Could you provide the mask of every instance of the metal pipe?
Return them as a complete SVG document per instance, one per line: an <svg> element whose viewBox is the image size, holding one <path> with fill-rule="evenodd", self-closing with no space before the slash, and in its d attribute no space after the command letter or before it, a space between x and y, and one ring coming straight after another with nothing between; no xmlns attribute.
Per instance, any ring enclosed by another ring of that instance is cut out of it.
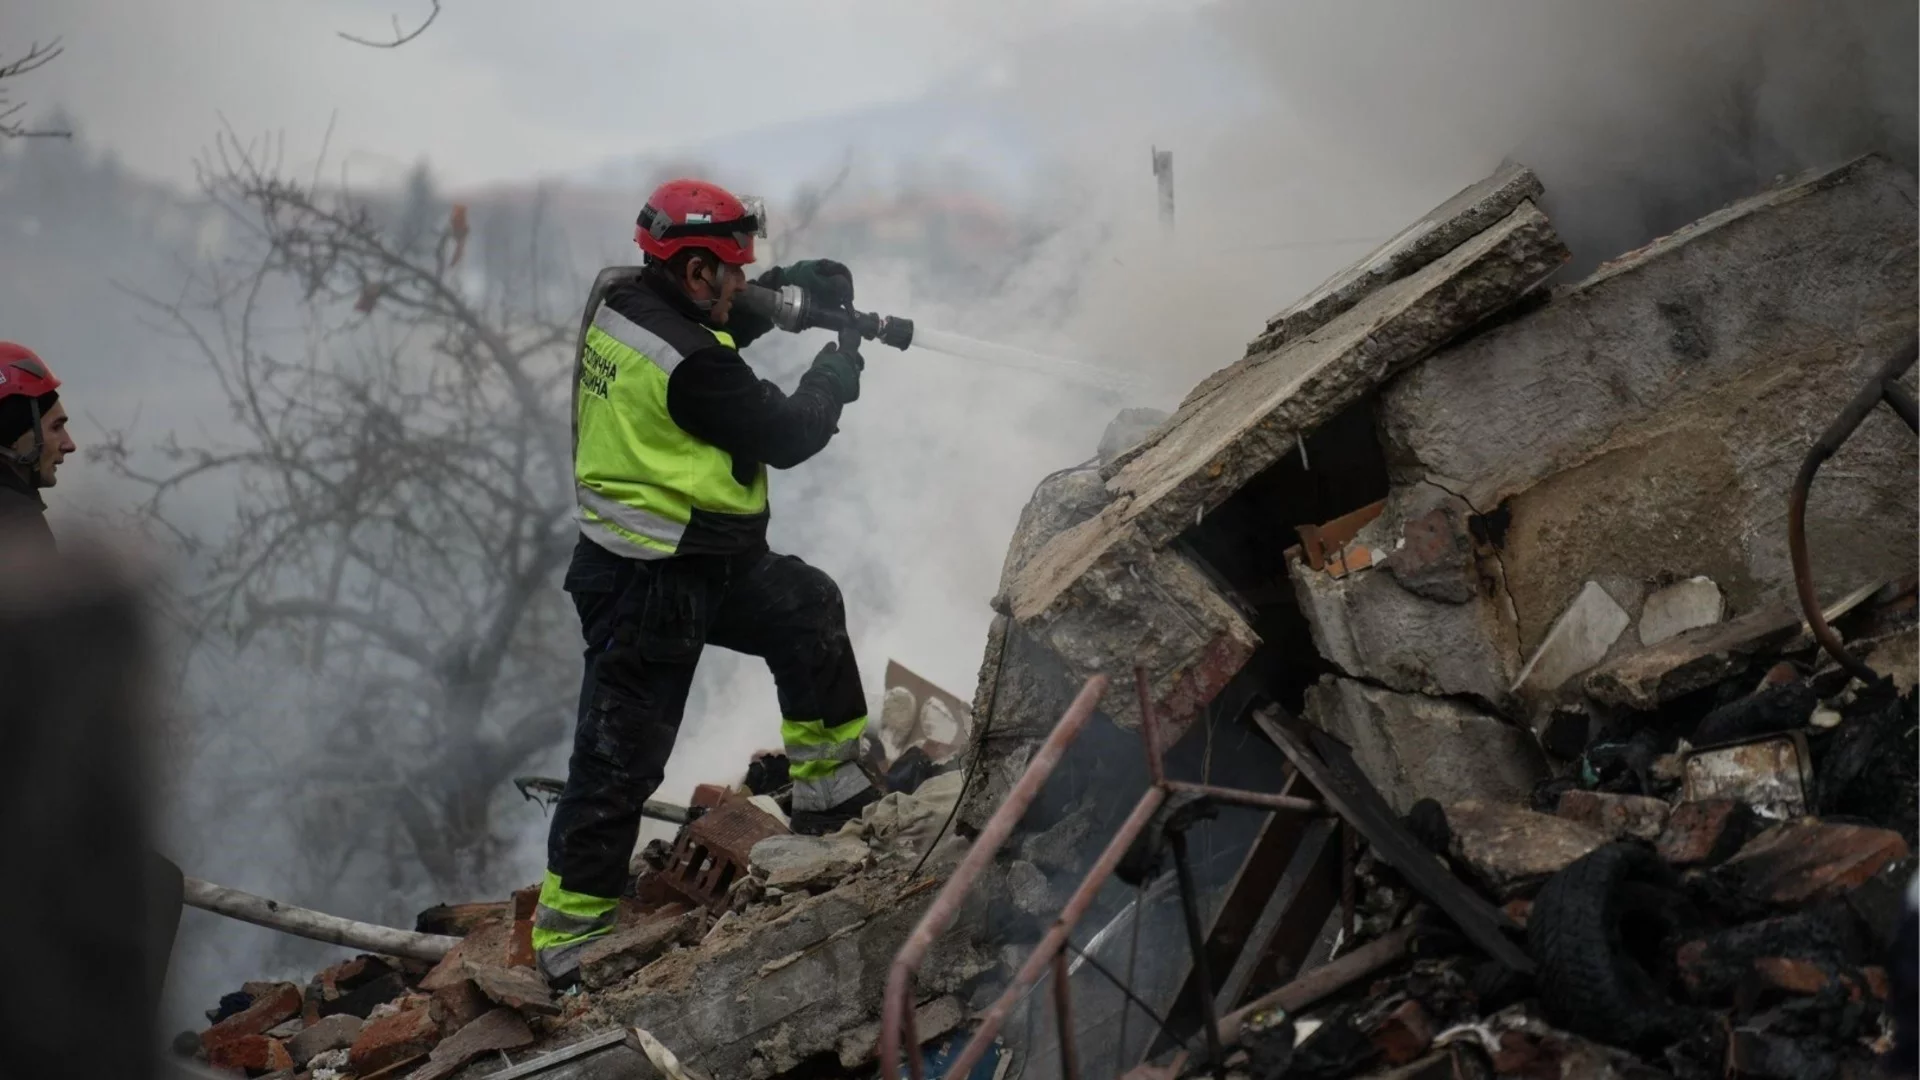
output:
<svg viewBox="0 0 1920 1080"><path fill-rule="evenodd" d="M1166 792L1161 787L1149 787L1097 860L1050 929L1033 951L1010 985L984 1014L972 1038L947 1069L947 1076L965 1076L983 1056L994 1037L999 1033L1013 1005L1026 988L1034 984L1092 903L1094 898L1166 797Z"/></svg>
<svg viewBox="0 0 1920 1080"><path fill-rule="evenodd" d="M1319 801L1292 796L1264 793L1170 779L1162 783L1171 793L1192 794L1210 797L1218 801L1279 811L1288 811L1312 815L1321 815L1327 812L1325 805Z"/></svg>
<svg viewBox="0 0 1920 1080"><path fill-rule="evenodd" d="M1201 925L1198 894L1189 859L1184 829L1173 829L1167 835L1174 858L1189 946L1198 986L1207 1055L1204 1067L1217 1076L1224 1059L1220 1038L1218 1013L1214 999L1214 989L1207 962L1205 932Z"/></svg>
<svg viewBox="0 0 1920 1080"><path fill-rule="evenodd" d="M1791 488L1788 516L1788 541L1797 594L1808 626L1816 640L1842 668L1869 685L1881 678L1871 667L1848 653L1842 640L1825 619L1814 584L1805 532L1805 515L1812 482L1821 465L1840 448L1864 420L1883 400L1890 400L1889 391L1920 356L1920 338L1908 343L1859 391L1809 449ZM1892 407L1912 426L1899 403ZM1898 391L1900 398L1906 398L1903 389Z"/></svg>
<svg viewBox="0 0 1920 1080"><path fill-rule="evenodd" d="M936 939L952 923L965 896L1037 796L1041 788L1092 715L1109 682L1105 675L1094 675L1086 683L982 831L896 955L890 970L883 1005L883 1023L880 1040L881 1075L887 1080L897 1080L903 1026L910 1025L912 979ZM921 1076L916 1053L910 1067L916 1080ZM949 1075L965 1075L964 1070L950 1070Z"/></svg>
<svg viewBox="0 0 1920 1080"><path fill-rule="evenodd" d="M380 954L431 962L439 960L462 939L457 937L419 933L344 918L285 903L190 877L183 878L183 901L187 905L296 936Z"/></svg>
<svg viewBox="0 0 1920 1080"><path fill-rule="evenodd" d="M1075 1042L1072 1016L1070 976L1065 951L1061 950L1054 955L1052 965L1054 1006L1058 1031L1057 1039L1059 1047L1063 1080L1078 1080L1079 1074L1077 1048Z"/></svg>

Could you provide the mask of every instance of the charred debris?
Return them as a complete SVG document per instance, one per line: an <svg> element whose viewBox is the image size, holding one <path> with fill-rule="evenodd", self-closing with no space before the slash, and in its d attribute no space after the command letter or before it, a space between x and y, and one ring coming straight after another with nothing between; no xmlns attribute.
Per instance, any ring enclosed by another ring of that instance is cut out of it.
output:
<svg viewBox="0 0 1920 1080"><path fill-rule="evenodd" d="M555 995L530 966L531 894L425 912L417 929L462 939L438 962L356 956L301 984L250 984L223 1000L181 1055L235 1073L311 1078L916 1077L1821 1077L1913 1073L1916 706L1915 179L1874 155L1777 184L1566 284L1555 279L1567 257L1526 168L1505 166L1274 318L1242 358L1201 382L1172 414L1123 413L1094 459L1043 481L1012 540L972 706L895 670L867 762L892 794L835 837L788 835L779 758L756 759L733 784L701 787L674 841L637 853L622 926L586 959L582 987Z"/></svg>

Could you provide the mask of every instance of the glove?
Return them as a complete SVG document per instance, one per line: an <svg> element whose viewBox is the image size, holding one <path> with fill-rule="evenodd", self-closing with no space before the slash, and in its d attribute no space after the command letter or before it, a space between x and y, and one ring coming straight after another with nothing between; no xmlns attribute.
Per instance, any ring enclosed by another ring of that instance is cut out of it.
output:
<svg viewBox="0 0 1920 1080"><path fill-rule="evenodd" d="M850 307L854 299L854 287L851 271L844 265L834 260L821 259L802 261L780 270L781 284L798 286L819 303L832 307Z"/></svg>
<svg viewBox="0 0 1920 1080"><path fill-rule="evenodd" d="M837 400L844 405L858 400L860 375L864 367L864 361L856 348L842 348L838 342L831 342L826 345L816 357L810 370L825 374Z"/></svg>

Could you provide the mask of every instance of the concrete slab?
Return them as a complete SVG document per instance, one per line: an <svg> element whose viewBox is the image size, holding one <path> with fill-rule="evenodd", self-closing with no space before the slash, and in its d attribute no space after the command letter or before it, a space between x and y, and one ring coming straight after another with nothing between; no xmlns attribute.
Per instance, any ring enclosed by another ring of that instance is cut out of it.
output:
<svg viewBox="0 0 1920 1080"><path fill-rule="evenodd" d="M1671 638L1683 632L1719 623L1724 613L1724 600L1718 585L1708 577L1695 576L1651 592L1643 603L1638 623L1638 636L1641 644L1651 646Z"/></svg>
<svg viewBox="0 0 1920 1080"><path fill-rule="evenodd" d="M1171 541L1285 454L1294 452L1300 436L1311 431L1450 338L1522 297L1564 261L1567 253L1544 216L1529 203L1427 267L1376 292L1311 336L1264 354L1235 378L1231 390L1182 407L1107 484L1115 499L1098 514L1051 539L1018 572L1007 595L1013 616L1025 623L1053 609L1097 566L1123 566Z"/></svg>
<svg viewBox="0 0 1920 1080"><path fill-rule="evenodd" d="M1199 401L1238 376L1259 355L1311 334L1379 289L1416 272L1496 224L1527 202L1537 202L1543 190L1539 181L1526 167L1509 162L1490 176L1458 192L1365 257L1341 271L1267 321L1265 331L1249 345L1246 358L1207 377L1187 395L1186 402Z"/></svg>
<svg viewBox="0 0 1920 1080"><path fill-rule="evenodd" d="M1683 633L1654 646L1622 652L1588 673L1583 682L1587 695L1605 704L1649 711L1687 693L1706 688L1744 668L1752 655L1776 647L1790 639L1801 624L1797 609L1783 604L1752 612L1729 621Z"/></svg>
<svg viewBox="0 0 1920 1080"><path fill-rule="evenodd" d="M1359 261L1335 275L1268 321L1265 333L1248 348L1250 353L1272 348L1311 333L1354 305L1369 293L1417 271L1507 217L1524 202L1537 202L1544 189L1535 175L1523 165L1508 162L1490 176L1464 188Z"/></svg>
<svg viewBox="0 0 1920 1080"><path fill-rule="evenodd" d="M1396 692L1354 680L1328 676L1307 691L1305 718L1352 748L1355 760L1397 813L1404 814L1418 800L1430 797L1444 804L1475 799L1502 802L1524 802L1534 785L1547 775L1546 765L1528 733L1454 700Z"/></svg>
<svg viewBox="0 0 1920 1080"><path fill-rule="evenodd" d="M1449 340L1524 296L1567 260L1567 252L1544 215L1528 203L1417 272L1375 292L1307 337L1259 354L1218 393L1184 405L1143 444L1143 451L1111 475L1108 487L1119 500L1119 523L1137 525L1150 545L1164 545L1298 445L1298 440ZM1043 550L1031 571L1048 561Z"/></svg>
<svg viewBox="0 0 1920 1080"><path fill-rule="evenodd" d="M1600 663L1631 622L1625 610L1598 584L1590 581L1561 615L1515 681L1514 692L1530 696L1550 695L1572 678Z"/></svg>

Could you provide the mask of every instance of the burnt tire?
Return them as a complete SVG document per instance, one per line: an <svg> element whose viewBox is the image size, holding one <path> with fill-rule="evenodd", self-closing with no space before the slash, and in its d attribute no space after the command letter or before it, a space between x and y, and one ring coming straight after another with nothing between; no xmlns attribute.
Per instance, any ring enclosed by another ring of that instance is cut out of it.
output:
<svg viewBox="0 0 1920 1080"><path fill-rule="evenodd" d="M1665 864L1646 848L1618 842L1599 848L1561 870L1539 891L1528 916L1528 943L1537 967L1535 982L1544 1011L1556 1025L1596 1040L1645 1050L1661 1047L1684 1035L1695 1023L1696 1015L1666 991L1674 945L1694 927L1691 908Z"/></svg>

